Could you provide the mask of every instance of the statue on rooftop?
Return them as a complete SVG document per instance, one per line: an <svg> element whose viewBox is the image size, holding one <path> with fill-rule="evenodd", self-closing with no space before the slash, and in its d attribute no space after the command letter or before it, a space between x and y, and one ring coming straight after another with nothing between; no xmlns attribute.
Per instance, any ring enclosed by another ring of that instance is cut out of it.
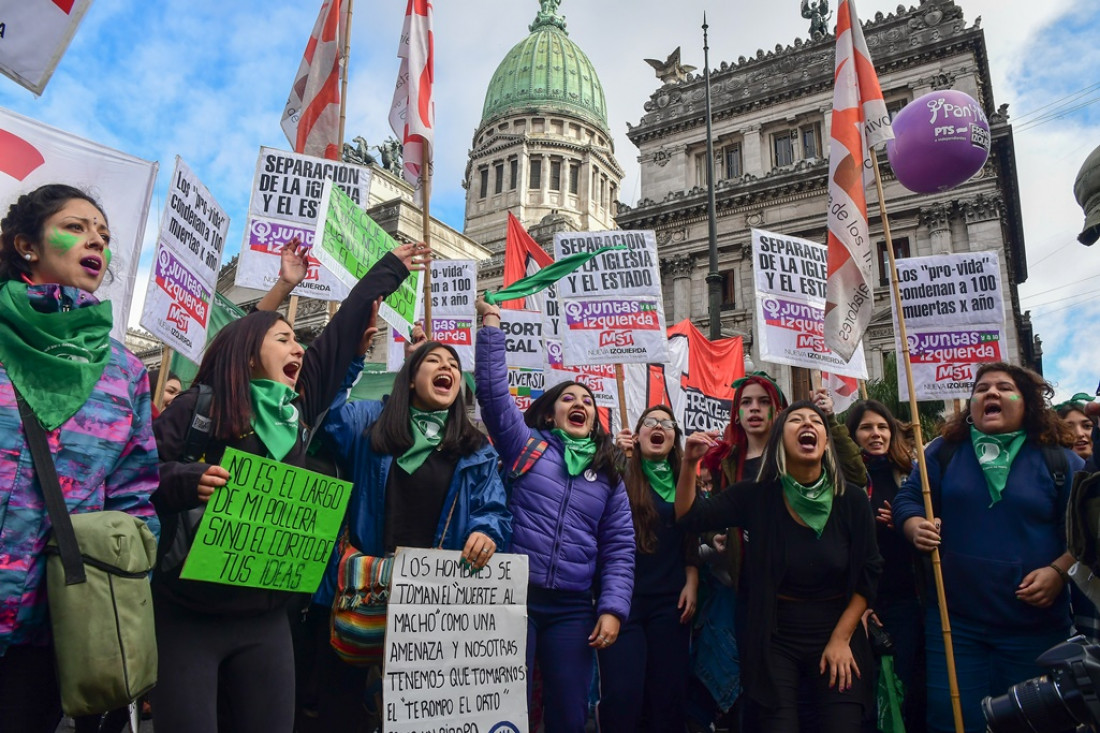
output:
<svg viewBox="0 0 1100 733"><path fill-rule="evenodd" d="M655 71L657 78L663 83L673 83L686 80L688 74L697 67L681 64L681 48L677 47L664 62L654 59L644 59Z"/></svg>
<svg viewBox="0 0 1100 733"><path fill-rule="evenodd" d="M832 14L829 8L828 0L802 0L801 7L801 13L803 17L811 21L810 28L810 36L812 40L820 40L828 34L828 22L832 19Z"/></svg>

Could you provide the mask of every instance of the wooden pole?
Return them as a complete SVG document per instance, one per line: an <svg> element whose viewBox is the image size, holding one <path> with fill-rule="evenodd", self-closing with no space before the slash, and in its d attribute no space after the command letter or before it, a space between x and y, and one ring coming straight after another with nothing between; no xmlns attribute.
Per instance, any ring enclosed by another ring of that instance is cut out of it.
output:
<svg viewBox="0 0 1100 733"><path fill-rule="evenodd" d="M858 381L860 395L863 400L869 399L869 395L867 387L866 380L861 380Z"/></svg>
<svg viewBox="0 0 1100 733"><path fill-rule="evenodd" d="M621 423L620 430L629 428L628 421L627 404L625 388L625 378L623 365L620 363L615 365L615 370ZM629 458L631 452L628 450L626 453Z"/></svg>
<svg viewBox="0 0 1100 733"><path fill-rule="evenodd" d="M891 286L898 322L899 335L909 393L909 401L914 439L926 516L930 521L935 519L917 404L916 393L894 252L884 198L883 187L876 152L872 150L870 156L873 166L880 211L889 262ZM953 653L953 646L939 550L935 548L931 553L935 585L939 604L939 611L944 642L950 695L956 732L963 733L964 729L960 698Z"/></svg>
<svg viewBox="0 0 1100 733"><path fill-rule="evenodd" d="M292 328L294 327L299 303L299 296L292 294L289 299L286 319L288 323Z"/></svg>
<svg viewBox="0 0 1100 733"><path fill-rule="evenodd" d="M172 348L166 345L163 348L160 368L158 377L153 396L153 401L158 411L162 411L164 407L163 400L163 394L169 372L172 353Z"/></svg>
<svg viewBox="0 0 1100 733"><path fill-rule="evenodd" d="M432 161L429 157L423 164L421 174L422 198L422 211L423 215L422 234L423 241L430 250L431 245L430 236L431 221L430 216L430 201ZM429 263L422 272L423 284L423 309L424 321L423 326L426 337L430 340L432 336L431 283L431 268Z"/></svg>

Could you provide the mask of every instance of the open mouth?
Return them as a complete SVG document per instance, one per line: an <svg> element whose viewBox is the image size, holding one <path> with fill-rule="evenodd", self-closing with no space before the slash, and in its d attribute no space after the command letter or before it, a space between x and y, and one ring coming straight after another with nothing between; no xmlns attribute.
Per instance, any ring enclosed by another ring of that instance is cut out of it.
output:
<svg viewBox="0 0 1100 733"><path fill-rule="evenodd" d="M879 440L873 440L868 442L867 447L872 450L881 450L885 445L883 441Z"/></svg>
<svg viewBox="0 0 1100 733"><path fill-rule="evenodd" d="M440 373L435 376L432 381L432 386L443 391L449 391L455 382L451 374L445 373Z"/></svg>
<svg viewBox="0 0 1100 733"><path fill-rule="evenodd" d="M995 402L989 402L984 406L983 411L983 416L988 416L1002 413L1002 408L1000 404Z"/></svg>
<svg viewBox="0 0 1100 733"><path fill-rule="evenodd" d="M588 415L583 409L576 409L570 411L567 416L567 420L569 424L578 427L584 427L587 423Z"/></svg>
<svg viewBox="0 0 1100 733"><path fill-rule="evenodd" d="M815 430L804 430L798 434L798 442L799 446L805 449L811 449L816 448L818 441L818 436Z"/></svg>
<svg viewBox="0 0 1100 733"><path fill-rule="evenodd" d="M302 364L295 362L286 364L283 368L283 372L286 377L291 380L296 380Z"/></svg>
<svg viewBox="0 0 1100 733"><path fill-rule="evenodd" d="M91 274L98 275L103 268L103 262L98 256L90 255L80 259L80 265Z"/></svg>
<svg viewBox="0 0 1100 733"><path fill-rule="evenodd" d="M651 434L650 439L651 444L655 446L662 446L665 441L665 435L660 432L655 432Z"/></svg>

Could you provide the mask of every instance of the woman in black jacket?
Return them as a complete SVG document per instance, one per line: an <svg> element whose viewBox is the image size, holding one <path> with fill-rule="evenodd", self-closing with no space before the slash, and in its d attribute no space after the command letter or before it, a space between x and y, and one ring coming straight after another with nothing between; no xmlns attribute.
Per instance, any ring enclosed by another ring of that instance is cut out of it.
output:
<svg viewBox="0 0 1100 733"><path fill-rule="evenodd" d="M762 730L786 733L799 730L799 691L804 683L812 693L811 702L822 732L859 731L865 709L874 698L870 678L870 648L859 620L873 598L881 566L868 499L858 487L845 487L829 437L827 416L809 401L797 402L777 417L765 451L759 482L741 481L712 499L696 498L695 476L701 458L716 442L718 434L696 432L688 438L677 486L675 512L686 530L703 531L735 525L748 529L754 541L743 570L749 581L746 645L741 653L746 694L761 707Z"/></svg>
<svg viewBox="0 0 1100 733"><path fill-rule="evenodd" d="M285 608L292 593L179 579L182 561L172 566L167 560L178 535L230 475L220 464L227 446L303 468L308 460L303 435L329 406L341 384L362 335L377 313L377 300L395 291L411 270L422 267L428 253L426 245L402 245L383 257L358 283L307 352L297 342L290 324L274 311L257 311L226 326L209 346L194 382L213 388L211 437L198 461L182 461L199 391L196 386L177 397L153 425L161 462L161 487L152 498L163 521L162 558L153 579L159 655L158 684L152 695L159 733L217 731L218 693L224 694L237 732L291 731L294 719L294 671L292 646Z"/></svg>

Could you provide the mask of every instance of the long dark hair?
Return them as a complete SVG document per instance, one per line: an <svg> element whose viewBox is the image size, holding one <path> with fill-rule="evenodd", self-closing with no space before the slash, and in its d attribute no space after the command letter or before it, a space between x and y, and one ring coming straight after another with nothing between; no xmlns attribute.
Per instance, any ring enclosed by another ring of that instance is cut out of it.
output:
<svg viewBox="0 0 1100 733"><path fill-rule="evenodd" d="M194 380L195 384L206 384L212 388L215 396L211 408L213 423L212 437L225 441L236 439L248 433L251 428L252 408L250 385L253 364L259 360L261 347L268 331L279 321L287 322L279 313L271 311L255 311L226 325L217 335L207 348Z"/></svg>
<svg viewBox="0 0 1100 733"><path fill-rule="evenodd" d="M883 418L890 431L890 439L886 456L896 471L908 473L912 467L913 455L901 425L884 404L876 400L867 399L858 402L849 409L846 426L853 441L857 442L856 437L857 430L866 413L871 412Z"/></svg>
<svg viewBox="0 0 1100 733"><path fill-rule="evenodd" d="M845 481L839 470L840 463L827 428L829 424L828 416L813 403L807 400L801 400L792 404L776 417L764 451L759 482L764 483L778 482L782 474L786 473L786 458L783 434L785 424L793 412L803 409L809 409L817 413L825 426L826 449L822 459L822 466L833 485L835 494L842 494L845 487Z"/></svg>
<svg viewBox="0 0 1100 733"><path fill-rule="evenodd" d="M984 375L990 372L1004 372L1008 374L1022 395L1024 403L1024 414L1022 428L1029 439L1033 439L1044 445L1072 445L1073 439L1071 430L1048 405L1050 399L1054 394L1054 389L1041 375L1029 369L1004 362L991 362L980 365L974 377L975 386ZM974 423L970 414L972 398L967 400L964 409L952 417L943 428L942 435L945 441L957 443L970 441L970 427Z"/></svg>
<svg viewBox="0 0 1100 733"><path fill-rule="evenodd" d="M453 347L434 341L428 341L420 346L407 358L395 377L392 390L377 420L365 429L365 436L369 438L373 450L380 454L401 455L411 448L414 442L410 426L411 395L413 391L409 385L415 380L418 370L430 352L441 347L449 352L460 364L460 373L457 378L461 380L461 360ZM461 385L456 398L449 408L443 438L438 449L449 456L463 456L472 454L483 445L485 438L468 417L466 389Z"/></svg>
<svg viewBox="0 0 1100 733"><path fill-rule="evenodd" d="M576 381L566 381L553 386L531 403L524 415L524 423L532 429L549 430L553 429L554 405L566 388L573 386L579 386L585 390L591 399L596 414L592 430L590 434L596 447L596 453L590 467L594 472L604 471L613 486L620 480L620 474L615 464L615 448L611 437L600 421L594 393L588 386Z"/></svg>
<svg viewBox="0 0 1100 733"><path fill-rule="evenodd" d="M0 222L0 281L17 280L31 275L30 264L18 253L14 240L21 235L37 245L42 242L45 221L62 209L70 200L77 199L85 200L95 206L107 222L107 217L99 203L86 192L64 184L47 184L20 196L9 208L7 213Z"/></svg>
<svg viewBox="0 0 1100 733"><path fill-rule="evenodd" d="M657 513L643 468L641 450L636 446L627 462L624 481L631 508L637 546L642 553L650 554L656 551L656 538L654 528L658 520ZM682 445L683 434L678 422L674 430L673 446L668 458L671 464L674 482L678 480L683 452ZM671 408L665 405L655 405L643 411L634 428L635 435L640 433L644 419L654 411L663 411L673 418L674 414Z"/></svg>

